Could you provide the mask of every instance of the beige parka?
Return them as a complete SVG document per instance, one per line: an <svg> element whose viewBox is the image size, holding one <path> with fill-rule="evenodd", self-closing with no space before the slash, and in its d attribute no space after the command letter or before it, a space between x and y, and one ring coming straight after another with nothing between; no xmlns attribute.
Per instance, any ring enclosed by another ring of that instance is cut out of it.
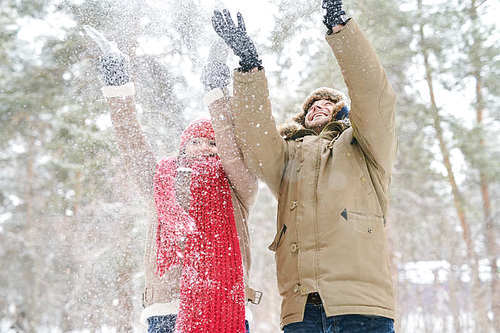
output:
<svg viewBox="0 0 500 333"><path fill-rule="evenodd" d="M236 71L234 81L233 117L236 137L249 169L265 182L278 200L278 212L276 236L269 247L275 254L279 292L282 296L281 327L290 323L302 321L307 295L313 291L320 294L327 316L347 314L375 315L395 318L395 305L386 238L385 219L387 212L391 169L395 158L396 142L394 116L396 98L377 56L355 21L351 19L342 31L326 37L342 71L351 101L350 120L352 125L338 135L335 123L328 124L319 136L308 130L293 140L286 140L279 134L272 114L267 83L264 70L246 73Z"/></svg>

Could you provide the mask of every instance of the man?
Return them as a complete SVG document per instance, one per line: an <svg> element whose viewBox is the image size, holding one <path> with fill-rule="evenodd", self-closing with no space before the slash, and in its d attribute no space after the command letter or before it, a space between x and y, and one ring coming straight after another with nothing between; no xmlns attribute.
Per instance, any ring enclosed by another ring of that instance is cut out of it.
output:
<svg viewBox="0 0 500 333"><path fill-rule="evenodd" d="M334 89L320 88L307 97L301 111L294 119L295 124L279 133L272 115L265 73L255 47L247 34L242 16L238 13L238 25L234 23L228 11L221 12L215 11L212 21L215 30L240 58L240 67L234 74L233 118L236 138L249 169L267 184L278 200L277 233L269 249L276 252L277 278L282 301L281 326L286 333L309 332L393 332L393 320L395 316L394 294L389 265L385 226L392 164L395 158L396 144L394 117L396 98L376 54L354 20L346 17L340 0L323 0L323 8L327 10L323 20L328 30L326 38L337 60L349 91L351 106L349 111L345 96Z"/></svg>
<svg viewBox="0 0 500 333"><path fill-rule="evenodd" d="M134 97L135 89L128 72L128 59L115 45L94 29L87 26L85 31L97 43L103 54L99 59L99 69L106 85L102 90L111 107L111 117L121 151L128 169L144 195L156 206L157 219L148 226L145 256L145 290L143 296L144 309L141 317L148 327L148 332L163 333L213 331L230 333L250 331L245 318L245 302L259 303L260 299L259 293L248 287L250 266L249 234L247 223L249 210L255 199L257 188L257 179L246 167L235 141L232 122L229 113L230 100L225 92L230 78L230 72L220 56L216 57L217 46L212 48L210 60L204 71L203 82L207 91L206 100L212 119L192 122L183 132L178 155L157 162L143 133L136 116Z"/></svg>

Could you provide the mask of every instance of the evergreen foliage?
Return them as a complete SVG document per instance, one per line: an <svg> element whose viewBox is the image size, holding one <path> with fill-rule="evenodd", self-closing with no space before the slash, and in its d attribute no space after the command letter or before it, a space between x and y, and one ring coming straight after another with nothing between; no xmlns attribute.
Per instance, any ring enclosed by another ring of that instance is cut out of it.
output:
<svg viewBox="0 0 500 333"><path fill-rule="evenodd" d="M204 59L201 55L208 45L211 14L196 0L173 0L165 2L130 0L124 5L119 0L43 1L3 0L0 9L0 246L0 332L44 332L57 327L64 332L83 329L95 331L105 325L126 333L138 328L143 279L142 260L145 225L154 208L140 198L120 158L109 121L109 109L99 90L102 85L96 70L97 49L83 34L81 28L85 23L101 31L131 57L132 75L138 89L137 100L140 120L158 158L175 152L181 130L203 105L201 84L194 83L192 78L200 75ZM398 293L398 326L401 332L493 332L499 325L498 223L500 216L500 97L500 67L498 26L491 13L499 7L491 1L424 1L419 9L419 0L345 1L346 12L358 21L374 45L398 96L398 159L393 172L392 201L389 222L394 278ZM278 0L274 25L264 44L256 46L268 69L274 114L280 124L296 113L308 93L319 86L331 86L347 92L340 71L323 37L324 31L320 2ZM250 221L253 256L253 285L264 292L263 303L254 309L253 332L279 331L279 297L276 286L273 255L266 249L274 236L276 204L268 190L262 187ZM469 250L450 183L449 170L455 174L472 246ZM450 152L451 169L446 168L434 116L441 122L444 147ZM431 280L415 275L415 263L426 263ZM31 42L26 27L48 29ZM431 74L436 105L434 111L425 71ZM156 53L147 53L142 45L155 43ZM471 281L474 265L478 265L478 280ZM259 24L248 19L247 26Z"/></svg>

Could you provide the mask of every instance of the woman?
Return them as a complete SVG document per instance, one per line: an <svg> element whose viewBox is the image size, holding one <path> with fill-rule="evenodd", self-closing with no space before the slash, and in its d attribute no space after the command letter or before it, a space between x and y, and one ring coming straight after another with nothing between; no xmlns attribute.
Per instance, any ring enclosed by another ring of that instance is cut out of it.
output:
<svg viewBox="0 0 500 333"><path fill-rule="evenodd" d="M229 109L230 101L224 91L229 82L229 69L219 60L214 60L207 66L203 81L208 91L206 100L213 120L194 121L183 133L178 156L164 159L158 165L136 117L134 97L135 89L129 78L127 67L127 57L101 34L91 27L85 27L86 32L96 42L103 53L99 60L99 69L107 86L102 89L111 107L111 119L116 132L119 146L127 166L142 192L155 203L157 218L149 224L146 240L145 263L145 290L143 296L144 310L141 317L146 321L150 332L235 332L248 332L248 323L244 319L244 306L247 301L258 304L258 293L248 287L250 264L249 238L247 223L249 209L254 201L257 190L257 181L255 176L248 172L234 138Z"/></svg>

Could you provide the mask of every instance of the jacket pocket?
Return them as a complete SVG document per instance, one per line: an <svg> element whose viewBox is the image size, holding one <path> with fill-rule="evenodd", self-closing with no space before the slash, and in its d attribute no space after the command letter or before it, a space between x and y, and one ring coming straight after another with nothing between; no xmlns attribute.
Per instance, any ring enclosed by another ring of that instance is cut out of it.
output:
<svg viewBox="0 0 500 333"><path fill-rule="evenodd" d="M287 228L288 227L284 224L281 228L279 232L275 235L275 237L273 241L268 247L268 249L274 252L276 251L285 235Z"/></svg>
<svg viewBox="0 0 500 333"><path fill-rule="evenodd" d="M368 214L350 211L344 210L341 214L342 218L346 221L354 231L365 237L374 239L377 238L383 234L384 222L383 217L376 215L372 214Z"/></svg>

